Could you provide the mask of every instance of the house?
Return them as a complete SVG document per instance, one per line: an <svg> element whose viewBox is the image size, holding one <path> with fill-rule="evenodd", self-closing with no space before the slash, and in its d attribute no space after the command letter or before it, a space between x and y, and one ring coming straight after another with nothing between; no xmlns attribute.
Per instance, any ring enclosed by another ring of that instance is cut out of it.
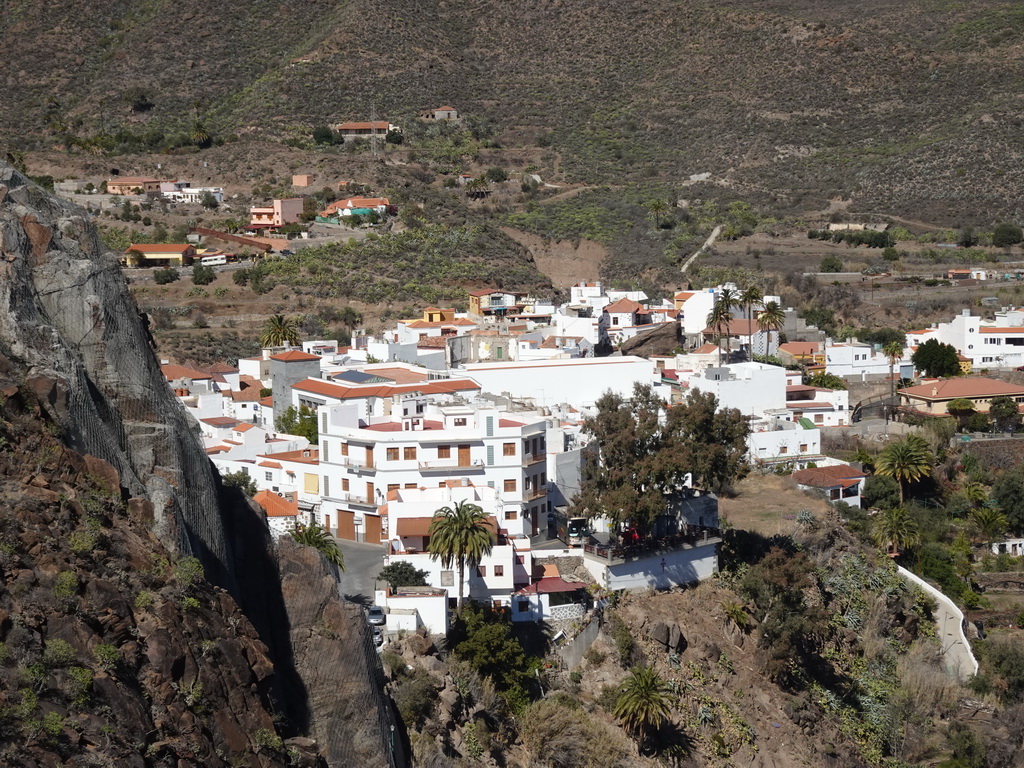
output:
<svg viewBox="0 0 1024 768"><path fill-rule="evenodd" d="M866 475L861 471L845 464L827 466L802 469L795 472L791 475L802 490L819 490L824 492L830 501L844 501L852 506L861 507L861 496Z"/></svg>
<svg viewBox="0 0 1024 768"><path fill-rule="evenodd" d="M150 177L121 177L111 179L106 182L106 190L109 195L121 195L160 194L161 180Z"/></svg>
<svg viewBox="0 0 1024 768"><path fill-rule="evenodd" d="M935 416L944 416L948 414L947 407L950 401L958 399L967 399L973 402L978 412L988 413L992 398L1006 396L1019 404L1024 403L1024 387L997 380L979 377L937 380L898 390L900 408L917 413Z"/></svg>
<svg viewBox="0 0 1024 768"><path fill-rule="evenodd" d="M416 568L427 572L426 580L429 586L447 590L449 601L453 606L458 594L457 569L446 568L429 554L430 530L436 511L462 503L475 504L487 515L486 525L492 531L493 545L491 552L482 559L475 569L468 569L464 574L463 593L465 597L507 607L515 590L529 584L533 566L529 520L502 503L500 490L492 487L475 485L464 479L447 481L433 487L402 488L389 490L386 501L374 511L386 522L385 540L387 563L408 562Z"/></svg>
<svg viewBox="0 0 1024 768"><path fill-rule="evenodd" d="M276 539L288 535L297 528L300 522L300 514L298 504L293 498L263 490L256 494L252 499L264 509L271 533Z"/></svg>
<svg viewBox="0 0 1024 768"><path fill-rule="evenodd" d="M845 343L825 344L825 369L827 373L843 377L857 377L863 380L867 377L887 377L890 369L889 358L882 351L875 349L873 345L853 341ZM895 374L900 372L899 361L897 361L894 368Z"/></svg>
<svg viewBox="0 0 1024 768"><path fill-rule="evenodd" d="M990 546L993 555L1006 554L1017 557L1024 557L1024 538L1016 538L1014 539L1008 539L998 542L992 542Z"/></svg>
<svg viewBox="0 0 1024 768"><path fill-rule="evenodd" d="M323 223L340 223L342 217L359 216L367 216L371 214L383 216L389 213L392 207L388 198L376 197L351 197L332 202L317 214L316 221Z"/></svg>
<svg viewBox="0 0 1024 768"><path fill-rule="evenodd" d="M251 207L249 228L258 229L270 229L300 222L303 211L303 198L290 198L286 199L274 199L269 206Z"/></svg>
<svg viewBox="0 0 1024 768"><path fill-rule="evenodd" d="M756 319L731 318L728 323L720 329L715 327L705 327L702 332L704 343L719 343L719 338L728 340L728 348L733 351L746 350L748 355L772 356L777 353L779 341L779 334L775 330L760 330ZM706 326L707 317L703 319Z"/></svg>
<svg viewBox="0 0 1024 768"><path fill-rule="evenodd" d="M352 121L339 124L336 129L339 135L343 140L348 141L360 138L369 138L375 136L385 137L389 131L400 131L399 126L392 124L385 120L377 121Z"/></svg>
<svg viewBox="0 0 1024 768"><path fill-rule="evenodd" d="M275 413L275 417L279 417L292 401L291 390L298 383L318 376L321 368L321 357L302 351L292 349L287 351L276 354L270 356L270 374L272 382L272 396L275 403L281 404L281 410Z"/></svg>
<svg viewBox="0 0 1024 768"><path fill-rule="evenodd" d="M988 280L988 274L987 270L974 268L975 269L951 269L947 271L946 278L950 280L977 280L981 281Z"/></svg>
<svg viewBox="0 0 1024 768"><path fill-rule="evenodd" d="M223 187L192 187L187 185L163 192L163 196L175 202L189 204L200 204L208 196L218 203L223 203L225 195Z"/></svg>
<svg viewBox="0 0 1024 768"><path fill-rule="evenodd" d="M444 105L437 108L426 110L420 114L422 119L438 121L455 121L459 120L459 113L455 108L447 105Z"/></svg>
<svg viewBox="0 0 1024 768"><path fill-rule="evenodd" d="M782 362L787 364L798 364L807 367L815 367L825 364L825 344L821 341L796 341L780 344L777 355Z"/></svg>
<svg viewBox="0 0 1024 768"><path fill-rule="evenodd" d="M591 582L585 582L573 577L566 579L560 574L558 566L554 564L538 564L535 579L531 584L518 590L512 598L511 620L515 622L530 621L557 621L579 619L583 617L590 601L587 589Z"/></svg>
<svg viewBox="0 0 1024 768"><path fill-rule="evenodd" d="M825 458L821 451L821 430L804 421L790 421L777 417L752 419L747 440L747 459L751 464L761 467L791 466L800 469L811 463L820 464Z"/></svg>
<svg viewBox="0 0 1024 768"><path fill-rule="evenodd" d="M443 485L451 479L495 487L502 505L500 519L522 521L516 524L533 536L547 528L547 421L537 414L503 411L492 405L458 404L449 397L423 394L415 389L424 385L407 385L407 392L390 398L382 416L371 416L357 403L320 407L321 519L329 530L357 529L370 542L379 531L379 520L371 520L391 491Z"/></svg>
<svg viewBox="0 0 1024 768"><path fill-rule="evenodd" d="M697 347L703 343L702 333L707 324L707 317L714 307L715 297L714 288L700 291L682 291L674 293L673 302L674 306L677 311L677 321L689 347Z"/></svg>
<svg viewBox="0 0 1024 768"><path fill-rule="evenodd" d="M403 344L413 342L417 342L429 337L446 336L459 336L470 332L479 327L478 323L466 317L457 317L454 309L448 308L426 307L421 318L409 320L398 320L394 334L394 338L397 343Z"/></svg>
<svg viewBox="0 0 1024 768"><path fill-rule="evenodd" d="M187 244L132 244L125 252L121 260L123 265L131 267L145 268L156 267L186 267L191 265L196 255L195 245Z"/></svg>
<svg viewBox="0 0 1024 768"><path fill-rule="evenodd" d="M394 589L389 586L385 589L375 591L374 603L385 610L386 618L385 629L389 632L414 632L421 629L432 635L447 635L450 615L448 590L428 586L402 586Z"/></svg>
<svg viewBox="0 0 1024 768"><path fill-rule="evenodd" d="M526 306L535 302L526 292L520 292L486 289L469 292L469 314L480 317L505 317L511 315L517 315Z"/></svg>

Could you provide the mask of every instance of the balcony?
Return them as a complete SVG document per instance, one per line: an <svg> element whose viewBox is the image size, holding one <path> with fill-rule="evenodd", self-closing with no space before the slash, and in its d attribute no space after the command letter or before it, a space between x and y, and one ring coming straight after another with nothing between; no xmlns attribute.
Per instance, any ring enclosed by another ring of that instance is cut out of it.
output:
<svg viewBox="0 0 1024 768"><path fill-rule="evenodd" d="M546 460L546 452L539 452L531 454L529 453L523 455L523 462L524 466L529 466Z"/></svg>
<svg viewBox="0 0 1024 768"><path fill-rule="evenodd" d="M546 496L548 488L544 487L534 489L527 488L524 495L525 501L532 501Z"/></svg>
<svg viewBox="0 0 1024 768"><path fill-rule="evenodd" d="M479 459L461 463L458 459L452 458L447 459L439 459L427 461L421 461L417 464L421 472L449 472L453 470L472 471L482 470L484 467L484 461Z"/></svg>
<svg viewBox="0 0 1024 768"><path fill-rule="evenodd" d="M374 462L349 456L340 456L334 461L324 463L330 463L354 469L360 472L367 472L369 473L376 472L376 468Z"/></svg>
<svg viewBox="0 0 1024 768"><path fill-rule="evenodd" d="M376 508L378 505L378 501L367 496L348 492L342 492L337 494L333 494L327 498L354 505L372 507Z"/></svg>

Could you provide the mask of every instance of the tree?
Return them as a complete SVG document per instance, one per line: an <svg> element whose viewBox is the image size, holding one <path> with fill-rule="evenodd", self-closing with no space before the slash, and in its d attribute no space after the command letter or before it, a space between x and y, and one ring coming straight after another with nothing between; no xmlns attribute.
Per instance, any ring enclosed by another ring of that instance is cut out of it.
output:
<svg viewBox="0 0 1024 768"><path fill-rule="evenodd" d="M974 232L973 228L969 226L962 226L958 232L957 240L957 244L962 247L967 248L977 245L978 241L977 237Z"/></svg>
<svg viewBox="0 0 1024 768"><path fill-rule="evenodd" d="M972 511L970 521L984 543L990 545L1004 534L1009 524L1007 518L997 507L983 506Z"/></svg>
<svg viewBox="0 0 1024 768"><path fill-rule="evenodd" d="M952 345L942 343L935 339L930 339L918 347L911 357L911 361L917 370L922 371L926 377L950 377L960 375L961 371L958 353Z"/></svg>
<svg viewBox="0 0 1024 768"><path fill-rule="evenodd" d="M485 176L486 180L493 183L500 183L508 180L507 172L501 167L491 167L486 171Z"/></svg>
<svg viewBox="0 0 1024 768"><path fill-rule="evenodd" d="M760 306L763 301L763 294L760 288L752 285L742 291L738 298L739 303L745 307L748 318L748 360L753 360L753 344L754 312L755 307ZM765 354L767 354L769 345L767 343L765 349Z"/></svg>
<svg viewBox="0 0 1024 768"><path fill-rule="evenodd" d="M1022 417L1017 404L1013 399L1007 396L999 396L992 399L989 406L989 414L998 430L1005 432L1016 432L1021 426Z"/></svg>
<svg viewBox="0 0 1024 768"><path fill-rule="evenodd" d="M757 318L757 324L760 331L767 332L779 332L785 323L785 312L777 301L768 301L764 306Z"/></svg>
<svg viewBox="0 0 1024 768"><path fill-rule="evenodd" d="M831 254L824 257L821 262L819 268L819 273L839 273L843 271L843 262L838 256Z"/></svg>
<svg viewBox="0 0 1024 768"><path fill-rule="evenodd" d="M219 207L219 203L215 195L207 189L200 195L200 204L208 210L215 210Z"/></svg>
<svg viewBox="0 0 1024 768"><path fill-rule="evenodd" d="M1019 534L1024 531L1024 467L1018 467L1005 471L992 486L992 498L1005 515L1010 530L1015 534Z"/></svg>
<svg viewBox="0 0 1024 768"><path fill-rule="evenodd" d="M869 508L887 509L898 506L900 502L900 486L894 478L883 475L872 475L866 479L863 489L862 498L865 505Z"/></svg>
<svg viewBox="0 0 1024 768"><path fill-rule="evenodd" d="M1024 241L1024 230L1017 226L1009 223L1001 223L995 227L992 237L992 244L996 247L1006 247L1018 244Z"/></svg>
<svg viewBox="0 0 1024 768"><path fill-rule="evenodd" d="M895 364L903 357L904 351L904 343L894 339L885 343L881 350L889 362L890 396L890 402L885 409L885 419L888 424L890 409L895 398Z"/></svg>
<svg viewBox="0 0 1024 768"><path fill-rule="evenodd" d="M363 316L360 312L349 305L342 308L338 314L338 320L350 329L355 329L356 326L363 322Z"/></svg>
<svg viewBox="0 0 1024 768"><path fill-rule="evenodd" d="M847 390L847 383L843 378L835 374L830 374L824 371L819 371L805 376L805 385L826 389L837 390Z"/></svg>
<svg viewBox="0 0 1024 768"><path fill-rule="evenodd" d="M212 144L212 138L206 128L201 121L196 120L193 125L189 133L189 141L195 146L201 149L209 148Z"/></svg>
<svg viewBox="0 0 1024 768"><path fill-rule="evenodd" d="M318 444L318 429L316 411L304 405L296 409L294 405L287 408L275 419L275 429L279 432L304 437L312 444Z"/></svg>
<svg viewBox="0 0 1024 768"><path fill-rule="evenodd" d="M327 145L335 143L335 133L328 125L319 125L313 128L312 135L313 141L317 144Z"/></svg>
<svg viewBox="0 0 1024 768"><path fill-rule="evenodd" d="M875 468L877 474L894 478L899 483L900 491L900 504L904 503L905 485L918 480L929 475L934 465L935 458L925 440L917 435L909 435L902 440L890 443L881 451L876 460Z"/></svg>
<svg viewBox="0 0 1024 768"><path fill-rule="evenodd" d="M392 129L385 134L385 144L400 145L404 142L404 136L402 132L398 130Z"/></svg>
<svg viewBox="0 0 1024 768"><path fill-rule="evenodd" d="M192 282L196 285L207 285L213 282L216 278L216 273L212 266L204 265L200 263L195 263L192 269Z"/></svg>
<svg viewBox="0 0 1024 768"><path fill-rule="evenodd" d="M467 567L475 568L483 557L490 553L495 539L495 533L489 525L487 515L480 506L460 500L453 506L446 506L436 511L429 528L429 542L427 547L432 559L440 561L443 567L450 568L456 564L458 571L458 587L457 612L460 616L462 612L465 572Z"/></svg>
<svg viewBox="0 0 1024 768"><path fill-rule="evenodd" d="M967 418L976 412L976 405L972 400L965 398L955 398L947 403L946 410L956 418L961 428L963 428Z"/></svg>
<svg viewBox="0 0 1024 768"><path fill-rule="evenodd" d="M898 556L902 550L916 545L920 540L916 521L904 507L895 507L882 511L875 519L873 530L873 537L877 545L891 555Z"/></svg>
<svg viewBox="0 0 1024 768"><path fill-rule="evenodd" d="M597 400L597 415L585 421L584 431L594 439L585 454L582 488L572 502L575 512L584 517L606 516L618 526L630 522L641 532L647 531L657 517L666 511L666 497L681 488L688 473L694 483L718 492L746 472L746 439L749 432L749 421L734 409L717 410L717 398L708 393L692 390L686 402L669 409L649 385L636 384L630 400L609 392Z"/></svg>
<svg viewBox="0 0 1024 768"><path fill-rule="evenodd" d="M669 718L672 706L672 698L669 687L652 666L641 666L633 669L629 677L617 689L615 703L612 714L623 723L624 727L636 737L638 744L642 749L650 730L659 728L663 722Z"/></svg>
<svg viewBox="0 0 1024 768"><path fill-rule="evenodd" d="M162 285L177 281L180 277L177 269L171 267L167 267L154 270L153 275L153 279L158 285Z"/></svg>
<svg viewBox="0 0 1024 768"><path fill-rule="evenodd" d="M265 324L259 340L262 347L278 347L287 344L296 346L299 342L299 335L297 327L297 321L293 318L287 318L283 315L278 314L272 316ZM253 274L250 270L250 281Z"/></svg>
<svg viewBox="0 0 1024 768"><path fill-rule="evenodd" d="M733 310L738 304L738 297L733 289L723 288L716 296L714 305L707 319L707 324L715 333L720 347L723 336L728 337L730 325L733 318ZM724 356L728 359L728 353Z"/></svg>
<svg viewBox="0 0 1024 768"><path fill-rule="evenodd" d="M647 209L653 218L654 218L656 227L660 228L661 224L661 217L664 216L668 209L666 203L659 198L655 198L647 204Z"/></svg>
<svg viewBox="0 0 1024 768"><path fill-rule="evenodd" d="M344 557L335 539L325 528L316 524L305 526L300 524L291 532L291 536L297 543L317 549L327 558L328 562L338 567L341 571L345 571Z"/></svg>
<svg viewBox="0 0 1024 768"><path fill-rule="evenodd" d="M392 590L405 586L427 586L427 572L416 568L407 561L397 561L386 566L382 569L377 578L388 582Z"/></svg>
<svg viewBox="0 0 1024 768"><path fill-rule="evenodd" d="M255 482L249 474L242 469L235 472L222 474L222 481L226 486L238 488L248 496L253 497L257 492L257 487Z"/></svg>

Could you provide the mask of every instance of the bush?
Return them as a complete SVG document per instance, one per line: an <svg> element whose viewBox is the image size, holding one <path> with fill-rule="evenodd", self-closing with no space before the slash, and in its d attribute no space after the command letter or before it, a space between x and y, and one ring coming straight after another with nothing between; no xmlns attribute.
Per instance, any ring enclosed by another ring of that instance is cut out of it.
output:
<svg viewBox="0 0 1024 768"><path fill-rule="evenodd" d="M108 671L114 670L120 663L122 659L120 652L115 645L104 643L98 645L94 648L93 653L99 668Z"/></svg>
<svg viewBox="0 0 1024 768"><path fill-rule="evenodd" d="M609 612L607 627L619 656L619 662L625 668L632 665L635 643L627 625L615 612Z"/></svg>
<svg viewBox="0 0 1024 768"><path fill-rule="evenodd" d="M560 692L531 705L522 719L522 741L529 754L529 765L556 765L560 768L588 768L592 766L606 766L613 767L630 765L630 748L621 736L599 720L589 715L574 698Z"/></svg>
<svg viewBox="0 0 1024 768"><path fill-rule="evenodd" d="M245 286L249 282L250 276L250 269L242 268L235 271L232 276L233 281L236 285Z"/></svg>
<svg viewBox="0 0 1024 768"><path fill-rule="evenodd" d="M1000 247L1005 247L1015 245L1024 241L1024 232L1021 227L1008 223L1002 223L997 226L993 232L992 239L993 246Z"/></svg>
<svg viewBox="0 0 1024 768"><path fill-rule="evenodd" d="M508 176L505 170L500 167L490 167L485 174L486 181L497 183L507 181Z"/></svg>
<svg viewBox="0 0 1024 768"><path fill-rule="evenodd" d="M177 270L171 267L154 270L153 275L153 280L159 285L168 284L179 280L179 275Z"/></svg>
<svg viewBox="0 0 1024 768"><path fill-rule="evenodd" d="M198 581L204 577L204 570L201 561L194 557L184 557L175 566L175 576L180 586L186 590L195 585Z"/></svg>
<svg viewBox="0 0 1024 768"><path fill-rule="evenodd" d="M407 561L398 561L383 568L377 578L388 582L393 590L403 586L427 586L427 572L416 568Z"/></svg>
<svg viewBox="0 0 1024 768"><path fill-rule="evenodd" d="M48 667L63 667L68 665L75 661L77 654L73 646L69 643L61 639L54 639L47 642L42 659L44 665Z"/></svg>
<svg viewBox="0 0 1024 768"><path fill-rule="evenodd" d="M433 680L428 672L420 667L416 667L411 675L402 679L395 689L393 696L395 704L402 719L408 729L418 729L432 716L436 694Z"/></svg>
<svg viewBox="0 0 1024 768"><path fill-rule="evenodd" d="M198 263L192 267L192 281L194 285L207 285L213 282L216 278L216 273L212 266L205 265Z"/></svg>
<svg viewBox="0 0 1024 768"><path fill-rule="evenodd" d="M824 273L838 273L843 271L843 263L841 259L834 255L827 255L822 260L819 267L819 272Z"/></svg>

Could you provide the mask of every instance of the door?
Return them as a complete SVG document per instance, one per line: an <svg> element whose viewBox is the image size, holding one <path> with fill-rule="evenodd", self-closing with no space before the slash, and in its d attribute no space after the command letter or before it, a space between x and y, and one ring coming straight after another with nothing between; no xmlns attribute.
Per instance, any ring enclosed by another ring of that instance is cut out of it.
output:
<svg viewBox="0 0 1024 768"><path fill-rule="evenodd" d="M374 484L369 482L366 485L366 496L367 502L371 504L375 503L374 495L375 491Z"/></svg>
<svg viewBox="0 0 1024 768"><path fill-rule="evenodd" d="M337 537L342 540L355 541L354 512L345 510L338 510L338 526Z"/></svg>
<svg viewBox="0 0 1024 768"><path fill-rule="evenodd" d="M365 450L365 463L367 467L371 468L374 466L373 453L373 446L367 446Z"/></svg>
<svg viewBox="0 0 1024 768"><path fill-rule="evenodd" d="M381 517L376 515L366 514L364 516L366 532L365 533L365 539L366 543L377 543L381 541L381 529L382 531Z"/></svg>
<svg viewBox="0 0 1024 768"><path fill-rule="evenodd" d="M470 455L470 451L471 445L458 445L458 463L460 467L469 467L471 462Z"/></svg>

